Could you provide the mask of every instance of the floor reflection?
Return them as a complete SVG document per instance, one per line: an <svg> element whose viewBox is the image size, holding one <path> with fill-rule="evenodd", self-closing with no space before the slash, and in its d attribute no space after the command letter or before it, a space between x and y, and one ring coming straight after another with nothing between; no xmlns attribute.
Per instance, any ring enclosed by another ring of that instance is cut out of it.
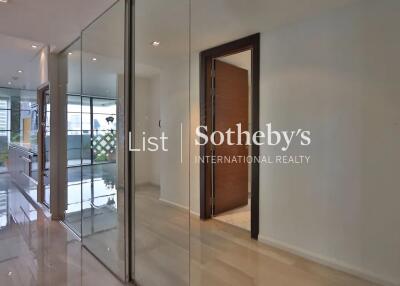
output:
<svg viewBox="0 0 400 286"><path fill-rule="evenodd" d="M92 256L84 249L74 235L57 222L51 220L41 211L36 210L25 198L22 194L10 181L8 175L0 175L0 278L0 285L16 285L20 286L29 285L51 286L56 285L123 285L111 274Z"/></svg>
<svg viewBox="0 0 400 286"><path fill-rule="evenodd" d="M76 232L84 237L97 233L113 229L117 224L117 207L116 182L116 163L109 163L107 164L81 166L68 168L68 204L66 212L65 222ZM81 219L81 210L84 212Z"/></svg>
<svg viewBox="0 0 400 286"><path fill-rule="evenodd" d="M135 261L136 279L138 285L153 286L163 285L224 286L263 285L284 286L374 286L375 284L305 259L251 239L249 231L214 219L205 221L201 221L197 215L191 215L190 226L190 248L189 244L189 215L187 210L171 205L159 200L160 194L159 187L148 185L135 187ZM190 250L190 280L189 277L189 248Z"/></svg>
<svg viewBox="0 0 400 286"><path fill-rule="evenodd" d="M115 273L122 277L124 269L125 254L123 250L124 244L124 240L123 223L119 222L122 210L118 210L118 205L116 185L116 180L117 172L115 163L102 164L74 167L68 168L68 205L65 218L66 224L78 234L82 237L83 244Z"/></svg>
<svg viewBox="0 0 400 286"><path fill-rule="evenodd" d="M135 278L138 285L149 286L184 286L189 285L189 214L187 210L170 205L160 200L160 187L152 185L141 185L135 187Z"/></svg>

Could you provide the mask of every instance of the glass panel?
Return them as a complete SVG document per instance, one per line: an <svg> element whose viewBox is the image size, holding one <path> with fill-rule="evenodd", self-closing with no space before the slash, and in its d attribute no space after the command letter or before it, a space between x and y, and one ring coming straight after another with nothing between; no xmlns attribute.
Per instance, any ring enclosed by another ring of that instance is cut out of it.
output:
<svg viewBox="0 0 400 286"><path fill-rule="evenodd" d="M75 167L69 167L67 170L68 174L68 178L67 193L68 191L67 209L65 213L65 221L69 227L71 227L77 234L81 235L81 169L80 165Z"/></svg>
<svg viewBox="0 0 400 286"><path fill-rule="evenodd" d="M80 96L72 95L68 95L67 98L68 103L67 108L67 112L70 113L81 113L81 98Z"/></svg>
<svg viewBox="0 0 400 286"><path fill-rule="evenodd" d="M89 113L90 115L91 109L91 99L88 97L82 97L82 112L85 113Z"/></svg>
<svg viewBox="0 0 400 286"><path fill-rule="evenodd" d="M89 113L82 113L82 129L83 131L87 130L91 130L91 114Z"/></svg>
<svg viewBox="0 0 400 286"><path fill-rule="evenodd" d="M82 131L81 98L80 94L81 84L81 43L79 38L60 54L60 59L59 69L63 71L60 75L60 80L64 83L67 105L67 182L67 189L65 217L65 222L77 235L81 236L81 180L82 148Z"/></svg>
<svg viewBox="0 0 400 286"><path fill-rule="evenodd" d="M45 163L44 170L43 178L44 184L44 203L50 207L51 200L50 181L50 166L51 162L50 153L51 146L50 141L50 122L51 110L50 95L48 89L44 95L44 99L45 125L44 148L44 165Z"/></svg>
<svg viewBox="0 0 400 286"><path fill-rule="evenodd" d="M115 100L103 99L93 98L93 113L104 114L116 114L116 102Z"/></svg>
<svg viewBox="0 0 400 286"><path fill-rule="evenodd" d="M70 113L69 111L67 118L68 121L67 126L68 131L70 131L75 130L80 131L82 126L81 125L81 113Z"/></svg>
<svg viewBox="0 0 400 286"><path fill-rule="evenodd" d="M91 152L92 154L91 141L91 132L86 130L83 130L82 133L82 163L83 165L92 163L91 156L92 158Z"/></svg>
<svg viewBox="0 0 400 286"><path fill-rule="evenodd" d="M31 91L18 89L0 88L0 173L7 172L8 170L8 147L9 143L24 144L30 144L32 150L37 150L37 130L36 103L36 91Z"/></svg>
<svg viewBox="0 0 400 286"><path fill-rule="evenodd" d="M84 160L91 164L82 168L82 241L84 245L121 279L125 279L125 248L124 193L124 162L123 149L118 149L115 136L119 133L123 134L124 130L117 119L123 116L124 90L124 57L125 1L119 1L82 32L82 86L83 90L82 117L83 136L82 141L82 155ZM93 114L95 110L103 114ZM97 99L99 98L109 98L109 100Z"/></svg>
<svg viewBox="0 0 400 286"><path fill-rule="evenodd" d="M7 170L8 152L8 145L10 141L10 132L7 130L10 130L10 110L8 109L10 104L10 101L8 97L2 97L4 98L0 98L0 173L6 172Z"/></svg>
<svg viewBox="0 0 400 286"><path fill-rule="evenodd" d="M116 115L114 114L93 114L93 129L94 131L101 130L115 130L116 128L117 123L116 120Z"/></svg>
<svg viewBox="0 0 400 286"><path fill-rule="evenodd" d="M135 159L134 187L135 223L134 239L135 248L134 259L135 263L134 276L138 285L151 285L178 286L189 285L189 162L188 158L189 114L189 1L185 0L170 1L160 0L135 0L135 90L134 121L135 147L141 150L134 153ZM158 151L152 151L148 140L157 143ZM168 137L163 151L161 138L162 134ZM149 148L143 149L143 141ZM159 41L158 45L151 42Z"/></svg>

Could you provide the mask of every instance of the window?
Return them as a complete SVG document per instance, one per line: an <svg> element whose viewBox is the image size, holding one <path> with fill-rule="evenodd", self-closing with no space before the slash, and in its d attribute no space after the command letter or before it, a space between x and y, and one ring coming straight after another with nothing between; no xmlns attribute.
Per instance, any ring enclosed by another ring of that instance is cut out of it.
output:
<svg viewBox="0 0 400 286"><path fill-rule="evenodd" d="M68 105L67 109L68 117L68 166L72 166L111 162L115 162L116 134L116 103L115 99L106 99L93 97L74 95L68 95Z"/></svg>

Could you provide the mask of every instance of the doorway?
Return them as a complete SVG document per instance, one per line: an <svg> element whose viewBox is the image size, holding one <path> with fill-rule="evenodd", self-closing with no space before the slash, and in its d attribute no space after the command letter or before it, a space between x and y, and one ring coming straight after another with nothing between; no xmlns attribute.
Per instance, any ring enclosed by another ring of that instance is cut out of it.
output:
<svg viewBox="0 0 400 286"><path fill-rule="evenodd" d="M227 223L249 230L253 239L257 239L259 230L259 166L256 160L247 160L259 156L259 147L250 143L252 136L259 128L259 33L201 52L200 57L200 103L201 125L207 127L208 139L215 132L225 132L229 130L234 132L230 140L219 141L200 146L200 158L212 158L212 160L200 160L200 214L202 219L214 218Z"/></svg>

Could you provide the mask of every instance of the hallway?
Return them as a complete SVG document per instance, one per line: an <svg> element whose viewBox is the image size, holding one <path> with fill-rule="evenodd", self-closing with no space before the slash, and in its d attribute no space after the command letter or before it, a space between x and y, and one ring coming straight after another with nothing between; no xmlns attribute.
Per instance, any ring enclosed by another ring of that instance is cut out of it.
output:
<svg viewBox="0 0 400 286"><path fill-rule="evenodd" d="M37 211L13 185L10 181L8 175L0 175L1 198L0 259L0 274L6 285L22 286L27 285L123 285L89 253L81 245L74 235L59 223L51 220L41 211ZM376 285L354 277L249 239L247 231L215 220L202 221L192 215L190 247L192 253L190 263L191 280L194 285L263 285L263 281L274 281L274 285L289 285L298 286L307 285L340 286L344 285L363 286L371 286ZM152 186L142 186L137 190L136 197L138 209L136 210L137 228L137 280L144 285L185 285L189 278L185 270L189 260L189 248L187 227L188 223L188 212L158 200L159 188ZM174 253L176 258L168 263L159 263L170 260L170 253ZM148 210L160 210L160 212L150 214ZM153 272L155 266L159 270Z"/></svg>
<svg viewBox="0 0 400 286"><path fill-rule="evenodd" d="M0 249L0 276L2 285L28 286L37 285L43 286L82 285L123 285L111 273L88 252L82 247L80 241L69 231L59 223L51 220L41 211L37 211L13 185L10 181L8 175L0 175L1 202Z"/></svg>
<svg viewBox="0 0 400 286"><path fill-rule="evenodd" d="M0 0L0 286L100 286L127 285L150 286L400 286L400 193L398 184L400 153L400 33L400 0L100 0Z"/></svg>

